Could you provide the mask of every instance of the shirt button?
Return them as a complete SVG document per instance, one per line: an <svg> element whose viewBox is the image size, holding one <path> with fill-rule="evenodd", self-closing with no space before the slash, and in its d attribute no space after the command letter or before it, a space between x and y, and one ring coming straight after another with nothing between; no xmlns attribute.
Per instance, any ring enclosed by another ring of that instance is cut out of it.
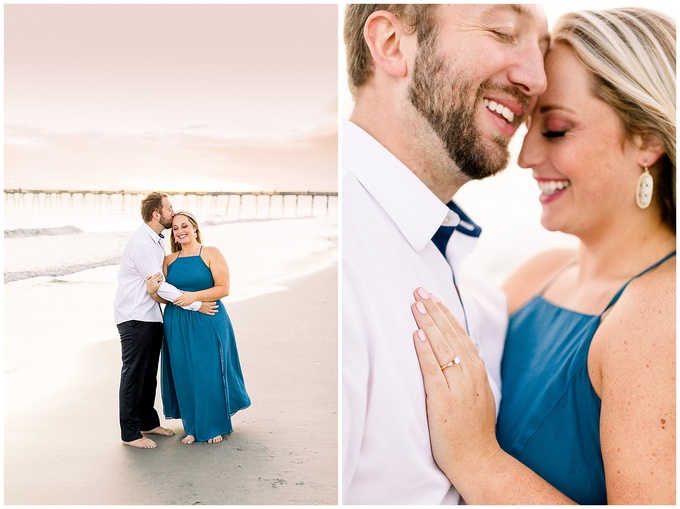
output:
<svg viewBox="0 0 680 509"><path fill-rule="evenodd" d="M453 213L449 212L444 219L442 224L445 226L455 226L459 223L458 222L456 217L454 217Z"/></svg>

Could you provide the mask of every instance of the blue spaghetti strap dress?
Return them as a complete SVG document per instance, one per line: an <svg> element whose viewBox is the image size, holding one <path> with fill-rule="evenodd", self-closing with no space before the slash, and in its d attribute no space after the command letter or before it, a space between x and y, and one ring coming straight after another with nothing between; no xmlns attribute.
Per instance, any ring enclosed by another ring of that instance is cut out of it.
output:
<svg viewBox="0 0 680 509"><path fill-rule="evenodd" d="M543 298L544 290L511 316L501 366L503 386L502 398L497 424L497 438L502 449L528 467L564 494L579 504L607 504L605 477L600 441L600 419L601 401L591 385L587 367L587 358L591 342L600 324L603 314L614 305L630 282L675 256L673 252L625 283L616 294L603 312L598 315L585 315L554 305Z"/></svg>
<svg viewBox="0 0 680 509"><path fill-rule="evenodd" d="M186 435L193 435L197 441L207 441L219 435L232 433L231 415L249 406L250 402L245 386L232 325L223 303L218 299L218 313L212 316L178 307L170 303L166 305L164 316L165 339L162 350L161 371L161 391L164 415L169 419L181 418ZM199 291L215 286L212 274L198 252L198 256L178 257L168 268L167 281L183 291Z"/></svg>

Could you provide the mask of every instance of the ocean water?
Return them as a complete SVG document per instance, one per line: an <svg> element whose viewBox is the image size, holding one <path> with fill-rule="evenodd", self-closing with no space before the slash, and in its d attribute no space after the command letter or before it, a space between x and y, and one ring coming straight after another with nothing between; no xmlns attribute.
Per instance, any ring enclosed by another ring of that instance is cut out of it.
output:
<svg viewBox="0 0 680 509"><path fill-rule="evenodd" d="M337 197L318 197L312 205L311 197L303 196L295 204L295 197L288 197L285 203L280 196L271 198L274 203L267 203L268 197L260 197L260 204L254 203L254 197L246 197L246 203L216 204L211 198L197 202L195 197L171 196L175 211L186 210L194 214L200 222L205 244L219 247L226 257L232 272L232 285L240 298L257 293L257 288L281 278L294 277L297 273L316 269L320 265L337 260ZM60 277L86 271L94 276L93 269L117 266L127 239L141 223L138 201L123 204L79 199L66 203L67 199L29 195L18 198L11 196L5 199L4 232L4 283L42 276Z"/></svg>
<svg viewBox="0 0 680 509"><path fill-rule="evenodd" d="M118 338L113 316L113 301L117 287L117 273L123 249L130 235L141 223L137 206L113 210L99 204L83 209L72 204L61 209L49 204L13 204L6 201L4 223L4 336L5 372L18 374L5 379L9 385L19 379L20 367L30 364L32 371L44 363L67 357L66 353L102 341ZM185 209L195 213L202 230L204 244L218 247L226 258L230 271L231 292L223 301L228 309L230 303L253 298L266 293L284 291L291 280L336 264L338 259L338 224L337 197L332 197L327 207L324 200L318 200L312 209L311 203L277 207L243 207L240 214L231 209L227 215L185 203L171 197L175 210Z"/></svg>

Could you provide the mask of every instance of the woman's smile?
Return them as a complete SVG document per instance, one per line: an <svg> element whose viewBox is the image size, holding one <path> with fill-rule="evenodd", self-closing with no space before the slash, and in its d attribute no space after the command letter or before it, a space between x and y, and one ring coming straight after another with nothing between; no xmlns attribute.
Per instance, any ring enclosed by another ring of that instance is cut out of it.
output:
<svg viewBox="0 0 680 509"><path fill-rule="evenodd" d="M571 181L565 179L561 180L553 179L537 179L537 183L541 193L539 199L542 204L546 204L556 200L557 199L562 196L571 185Z"/></svg>

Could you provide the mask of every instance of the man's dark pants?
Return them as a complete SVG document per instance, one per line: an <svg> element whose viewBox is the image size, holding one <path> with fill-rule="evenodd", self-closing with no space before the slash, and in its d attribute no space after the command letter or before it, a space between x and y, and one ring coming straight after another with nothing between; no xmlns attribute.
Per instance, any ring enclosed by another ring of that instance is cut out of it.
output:
<svg viewBox="0 0 680 509"><path fill-rule="evenodd" d="M159 322L147 322L132 320L117 325L121 339L122 361L122 366L119 397L119 411L121 431L121 439L127 443L142 437L142 430L147 431L155 428L160 425L159 417L154 407L156 393L159 358L163 339L163 324Z"/></svg>

